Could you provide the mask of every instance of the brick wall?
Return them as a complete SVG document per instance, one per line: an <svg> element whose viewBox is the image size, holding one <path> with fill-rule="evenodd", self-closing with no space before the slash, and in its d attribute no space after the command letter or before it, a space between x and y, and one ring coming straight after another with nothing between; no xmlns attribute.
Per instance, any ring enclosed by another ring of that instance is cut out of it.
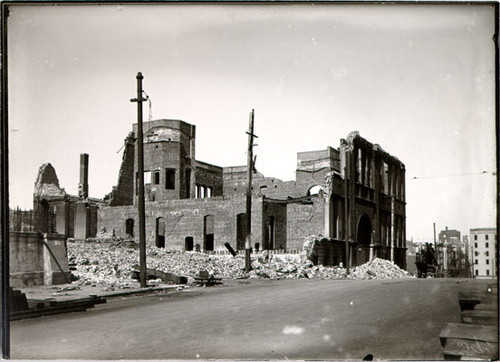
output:
<svg viewBox="0 0 500 362"><path fill-rule="evenodd" d="M296 197L305 196L307 191L301 192L297 189L295 181L283 181L279 179L270 177L264 177L259 174L254 174L252 181L252 193L255 197L262 196L262 195L271 198L282 199L286 199L289 197L295 198ZM247 178L231 178L226 174L224 177L223 191L225 196L229 197L246 194L247 186Z"/></svg>
<svg viewBox="0 0 500 362"><path fill-rule="evenodd" d="M306 238L311 235L318 235L324 233L324 199L315 196L313 203L308 204L306 203L303 204L297 203L287 205L287 249L301 249Z"/></svg>
<svg viewBox="0 0 500 362"><path fill-rule="evenodd" d="M118 182L117 186L113 190L110 195L110 205L114 206L125 205L132 205L134 200L134 159L135 155L134 150L135 137L132 131L125 140L125 146L121 166L119 171Z"/></svg>
<svg viewBox="0 0 500 362"><path fill-rule="evenodd" d="M263 206L262 220L262 244L260 244L260 249L274 249L287 250L287 205L279 203L265 202ZM274 232L274 239L271 245L271 233ZM271 231L271 224L274 224L273 231Z"/></svg>
<svg viewBox="0 0 500 362"><path fill-rule="evenodd" d="M217 166L208 164L200 161L196 161L195 184L207 187L211 187L213 191L212 196L216 197L219 196L223 196L223 169Z"/></svg>
<svg viewBox="0 0 500 362"><path fill-rule="evenodd" d="M223 244L227 242L236 250L236 214L245 213L246 201L245 197L236 197L229 200L225 200L217 198L180 200L171 200L163 202L146 203L146 245L156 245L156 227L157 219L161 217L165 223L165 249L184 250L186 237L193 237L194 245L198 244L203 248L204 240L204 217L208 215L214 215L214 250L227 250ZM98 230L114 231L117 236L125 236L125 223L128 218L134 218L134 234L137 240L139 222L136 207L102 207L98 213ZM252 198L252 246L256 243L262 244L262 198Z"/></svg>
<svg viewBox="0 0 500 362"><path fill-rule="evenodd" d="M346 254L345 241L335 239L323 238L314 240L311 253L309 257L312 262L316 265L333 266L338 266L342 263L345 268L346 264Z"/></svg>

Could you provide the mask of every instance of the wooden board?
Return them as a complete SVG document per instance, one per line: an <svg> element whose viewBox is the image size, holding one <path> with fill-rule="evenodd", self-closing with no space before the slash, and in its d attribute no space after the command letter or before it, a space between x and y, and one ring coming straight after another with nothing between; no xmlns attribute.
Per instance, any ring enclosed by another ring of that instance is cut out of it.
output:
<svg viewBox="0 0 500 362"><path fill-rule="evenodd" d="M498 331L496 327L492 326L487 326L474 324L456 323L447 323L441 331L439 336L441 344L444 347L449 339L457 339L473 341L481 341L493 343L498 343Z"/></svg>
<svg viewBox="0 0 500 362"><path fill-rule="evenodd" d="M485 292L459 292L459 296L458 296L460 307L462 311L467 310L474 309L477 304L496 304L497 300L496 294L489 293Z"/></svg>
<svg viewBox="0 0 500 362"><path fill-rule="evenodd" d="M473 359L479 359L494 360L498 359L498 343L455 339L449 339L446 344L443 351L443 357L447 360Z"/></svg>
<svg viewBox="0 0 500 362"><path fill-rule="evenodd" d="M498 305L496 304L486 304L480 303L475 306L474 310L488 310L498 312Z"/></svg>
<svg viewBox="0 0 500 362"><path fill-rule="evenodd" d="M195 283L209 286L214 285L223 284L221 278L206 278L196 277L195 279Z"/></svg>
<svg viewBox="0 0 500 362"><path fill-rule="evenodd" d="M498 315L496 310L481 309L477 308L482 305L480 304L473 310L464 310L461 315L463 323L476 324L481 324L494 326L498 325Z"/></svg>

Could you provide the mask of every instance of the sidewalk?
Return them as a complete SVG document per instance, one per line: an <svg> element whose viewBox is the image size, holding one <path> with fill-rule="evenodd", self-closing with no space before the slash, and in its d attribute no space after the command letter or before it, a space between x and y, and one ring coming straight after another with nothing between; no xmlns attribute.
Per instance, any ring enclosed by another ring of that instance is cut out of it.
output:
<svg viewBox="0 0 500 362"><path fill-rule="evenodd" d="M68 284L45 286L39 286L20 288L14 288L24 292L28 300L39 300L63 302L98 297L107 298L123 296L145 294L159 292L173 291L185 287L185 285L165 284L157 284L149 286L145 288L136 287L124 288L114 288L104 285L95 285L97 286L85 285L81 286Z"/></svg>

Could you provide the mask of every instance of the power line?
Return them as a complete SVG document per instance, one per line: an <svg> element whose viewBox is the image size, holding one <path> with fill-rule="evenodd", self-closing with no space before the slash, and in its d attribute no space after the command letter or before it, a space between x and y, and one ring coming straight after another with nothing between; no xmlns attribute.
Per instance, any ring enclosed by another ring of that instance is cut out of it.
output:
<svg viewBox="0 0 500 362"><path fill-rule="evenodd" d="M411 178L411 180L430 179L437 178L452 177L456 177L469 176L487 174L496 175L496 172L483 171L481 172L472 173L452 174L444 175L424 176L415 176Z"/></svg>

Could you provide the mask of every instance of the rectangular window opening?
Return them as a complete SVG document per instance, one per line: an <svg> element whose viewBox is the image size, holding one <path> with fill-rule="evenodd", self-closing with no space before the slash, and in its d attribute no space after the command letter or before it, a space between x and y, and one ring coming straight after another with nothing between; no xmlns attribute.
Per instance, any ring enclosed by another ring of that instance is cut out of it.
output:
<svg viewBox="0 0 500 362"><path fill-rule="evenodd" d="M165 188L167 189L174 190L175 188L175 169L166 169L165 174Z"/></svg>
<svg viewBox="0 0 500 362"><path fill-rule="evenodd" d="M151 171L144 171L144 183L145 185L150 184L151 184Z"/></svg>

